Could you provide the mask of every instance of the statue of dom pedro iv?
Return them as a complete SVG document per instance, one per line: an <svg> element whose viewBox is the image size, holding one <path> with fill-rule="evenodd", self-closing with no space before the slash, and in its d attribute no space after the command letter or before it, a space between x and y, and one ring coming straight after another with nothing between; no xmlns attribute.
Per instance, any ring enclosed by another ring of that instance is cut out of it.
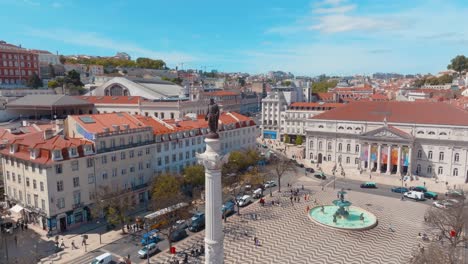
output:
<svg viewBox="0 0 468 264"><path fill-rule="evenodd" d="M214 139L220 138L217 132L218 130L218 122L220 113L218 105L215 103L213 98L211 98L208 107L207 113L205 117L205 120L207 120L210 131L210 133L205 137L209 138Z"/></svg>

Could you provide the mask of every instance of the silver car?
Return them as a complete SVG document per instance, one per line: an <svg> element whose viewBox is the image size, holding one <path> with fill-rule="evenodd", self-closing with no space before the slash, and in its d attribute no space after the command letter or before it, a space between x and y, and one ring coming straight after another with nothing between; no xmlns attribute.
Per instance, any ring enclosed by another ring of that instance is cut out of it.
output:
<svg viewBox="0 0 468 264"><path fill-rule="evenodd" d="M138 254L140 258L147 258L147 256L151 256L153 254L158 251L158 247L156 243L150 243L138 251Z"/></svg>

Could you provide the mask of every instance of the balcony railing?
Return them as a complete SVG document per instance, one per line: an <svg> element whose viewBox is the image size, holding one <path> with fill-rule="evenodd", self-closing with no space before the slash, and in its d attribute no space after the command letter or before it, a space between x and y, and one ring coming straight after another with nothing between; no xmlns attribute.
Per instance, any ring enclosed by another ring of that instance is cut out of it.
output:
<svg viewBox="0 0 468 264"><path fill-rule="evenodd" d="M133 191L145 188L148 186L148 183L145 183L143 184L132 186L132 189Z"/></svg>

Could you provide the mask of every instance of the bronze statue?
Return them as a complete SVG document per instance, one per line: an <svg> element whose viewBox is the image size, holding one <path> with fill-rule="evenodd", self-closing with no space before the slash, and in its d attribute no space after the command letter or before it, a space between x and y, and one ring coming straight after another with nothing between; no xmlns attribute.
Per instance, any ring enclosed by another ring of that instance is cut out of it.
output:
<svg viewBox="0 0 468 264"><path fill-rule="evenodd" d="M209 103L207 113L204 119L208 121L208 127L209 125L210 132L207 136L207 138L210 138L215 139L220 137L217 133L218 129L218 122L220 113L218 105L215 103L213 98L210 99L210 105Z"/></svg>

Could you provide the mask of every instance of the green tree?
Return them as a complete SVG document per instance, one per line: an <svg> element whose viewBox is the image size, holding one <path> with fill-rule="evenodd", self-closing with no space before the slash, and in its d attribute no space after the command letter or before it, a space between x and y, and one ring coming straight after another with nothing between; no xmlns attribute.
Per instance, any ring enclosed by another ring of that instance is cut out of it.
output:
<svg viewBox="0 0 468 264"><path fill-rule="evenodd" d="M43 85L41 80L37 74L35 73L34 73L28 77L27 81L27 85L28 87L36 89L42 86Z"/></svg>
<svg viewBox="0 0 468 264"><path fill-rule="evenodd" d="M177 230L176 225L178 220L190 218L191 203L190 198L185 195L182 191L183 178L169 174L165 174L156 177L151 187L152 196L151 205L154 210L159 210L181 204L185 204L185 206L172 211L164 215L160 223L149 223L150 225L155 224L159 224L160 233L165 236L169 243L170 248L172 244L170 237Z"/></svg>
<svg viewBox="0 0 468 264"><path fill-rule="evenodd" d="M137 58L136 61L136 66L138 67L152 69L164 69L166 66L165 62L162 60L155 60L147 58L141 57L143 58Z"/></svg>
<svg viewBox="0 0 468 264"><path fill-rule="evenodd" d="M48 87L51 88L56 88L60 86L60 83L56 80L52 80L48 81Z"/></svg>
<svg viewBox="0 0 468 264"><path fill-rule="evenodd" d="M338 82L337 80L330 80L326 79L321 81L312 83L312 89L313 93L319 93L328 92L328 89L336 87L336 86Z"/></svg>
<svg viewBox="0 0 468 264"><path fill-rule="evenodd" d="M80 75L77 71L73 70L68 72L64 79L64 83L67 85L72 84L70 85L79 86L83 86L83 84L80 79Z"/></svg>
<svg viewBox="0 0 468 264"><path fill-rule="evenodd" d="M131 209L134 205L133 199L131 193L126 191L113 191L107 186L100 186L94 197L93 201L93 205L91 213L94 217L100 217L104 215L108 223L116 226L120 225L122 233L125 233L124 226L129 220L128 215Z"/></svg>
<svg viewBox="0 0 468 264"><path fill-rule="evenodd" d="M278 192L281 192L281 180L285 173L289 171L291 172L295 172L296 168L292 160L286 158L282 156L279 156L273 163L272 161L273 167L273 172L277 179L278 183Z"/></svg>
<svg viewBox="0 0 468 264"><path fill-rule="evenodd" d="M284 143L290 143L290 140L289 135L285 134L284 137Z"/></svg>
<svg viewBox="0 0 468 264"><path fill-rule="evenodd" d="M287 80L286 81L282 81L281 83L283 86L287 86L287 87L291 85L291 81Z"/></svg>
<svg viewBox="0 0 468 264"><path fill-rule="evenodd" d="M184 178L185 183L191 184L192 186L196 187L200 187L204 185L205 183L205 171L204 166L200 165L192 165L194 166L189 166L184 168L183 176Z"/></svg>
<svg viewBox="0 0 468 264"><path fill-rule="evenodd" d="M464 71L468 70L468 58L463 55L459 55L457 56L451 60L451 63L446 67L449 69L451 69L457 71L458 73L462 73L460 72Z"/></svg>
<svg viewBox="0 0 468 264"><path fill-rule="evenodd" d="M296 145L302 145L303 141L303 139L301 135L298 135L296 138Z"/></svg>

